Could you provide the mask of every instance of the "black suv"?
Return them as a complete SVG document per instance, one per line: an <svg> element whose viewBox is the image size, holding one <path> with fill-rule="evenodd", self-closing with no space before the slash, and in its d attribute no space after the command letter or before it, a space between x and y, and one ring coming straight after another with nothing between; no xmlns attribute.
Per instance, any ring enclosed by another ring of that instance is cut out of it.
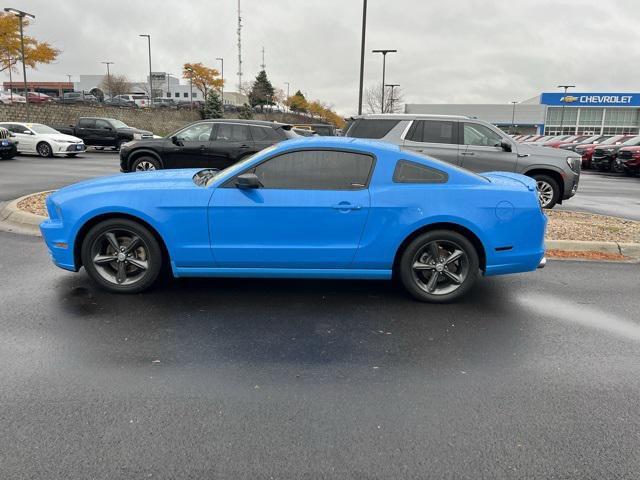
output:
<svg viewBox="0 0 640 480"><path fill-rule="evenodd" d="M154 170L166 168L198 168L203 167L221 169L225 168L252 154L281 141L296 137L289 125L263 121L216 119L195 122L164 138L132 141L122 145L120 151L120 165L123 172Z"/></svg>

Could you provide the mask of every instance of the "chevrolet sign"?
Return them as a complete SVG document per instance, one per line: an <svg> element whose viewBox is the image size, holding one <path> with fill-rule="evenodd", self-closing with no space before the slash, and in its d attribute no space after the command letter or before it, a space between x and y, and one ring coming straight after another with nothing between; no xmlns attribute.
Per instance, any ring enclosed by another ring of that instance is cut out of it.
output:
<svg viewBox="0 0 640 480"><path fill-rule="evenodd" d="M575 93L572 95L564 95L558 92L551 92L547 93L542 93L540 99L540 103L544 105L561 106L561 105L572 104L572 106L588 106L605 107L612 106L627 107L636 106L640 107L640 93Z"/></svg>

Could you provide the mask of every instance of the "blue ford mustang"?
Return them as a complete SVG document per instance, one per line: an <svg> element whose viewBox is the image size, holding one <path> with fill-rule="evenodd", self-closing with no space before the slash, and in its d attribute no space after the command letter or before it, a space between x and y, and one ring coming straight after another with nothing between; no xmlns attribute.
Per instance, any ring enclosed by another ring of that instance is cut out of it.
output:
<svg viewBox="0 0 640 480"><path fill-rule="evenodd" d="M262 151L222 171L188 169L124 174L82 182L59 190L46 200L50 218L41 224L41 230L55 265L76 272L82 266L98 285L114 292L140 292L153 284L164 266L168 266L175 277L266 277L364 279L390 279L395 273L413 296L421 301L447 302L467 292L477 277L531 271L544 265L544 235L546 219L539 206L534 179L517 174L501 172L479 175L387 144L355 139L320 137L286 141Z"/></svg>

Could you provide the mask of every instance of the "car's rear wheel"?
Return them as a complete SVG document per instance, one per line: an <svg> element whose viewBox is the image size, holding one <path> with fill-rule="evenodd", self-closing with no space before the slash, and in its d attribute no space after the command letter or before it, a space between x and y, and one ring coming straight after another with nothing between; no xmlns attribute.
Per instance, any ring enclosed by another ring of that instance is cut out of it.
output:
<svg viewBox="0 0 640 480"><path fill-rule="evenodd" d="M53 152L51 147L48 143L44 142L40 142L36 147L36 151L40 157L51 157L53 156Z"/></svg>
<svg viewBox="0 0 640 480"><path fill-rule="evenodd" d="M537 174L533 176L536 182L538 197L541 207L546 209L550 209L554 207L558 201L560 196L559 186L555 179L547 175Z"/></svg>
<svg viewBox="0 0 640 480"><path fill-rule="evenodd" d="M126 219L108 219L92 227L86 236L82 244L81 253L82 262L90 278L101 287L111 292L124 293L137 293L150 287L157 279L162 267L162 251L155 237L148 229L136 222Z"/></svg>
<svg viewBox="0 0 640 480"><path fill-rule="evenodd" d="M477 278L479 270L479 257L472 243L465 237L457 232L446 230L436 230L419 235L407 246L402 255L399 264L399 272L402 283L408 292L419 301L438 303L444 303L452 301L464 295L471 287Z"/></svg>
<svg viewBox="0 0 640 480"><path fill-rule="evenodd" d="M155 158L150 156L141 156L133 162L131 170L134 171L152 171L161 169L162 167L161 163Z"/></svg>

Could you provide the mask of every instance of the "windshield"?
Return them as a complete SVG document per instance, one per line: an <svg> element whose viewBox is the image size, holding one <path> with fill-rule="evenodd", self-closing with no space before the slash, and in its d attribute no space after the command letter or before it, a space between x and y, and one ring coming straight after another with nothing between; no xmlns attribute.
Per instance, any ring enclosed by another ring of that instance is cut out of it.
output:
<svg viewBox="0 0 640 480"><path fill-rule="evenodd" d="M113 120L110 120L112 124L115 128L130 128L128 125L123 122L119 120L111 119Z"/></svg>
<svg viewBox="0 0 640 480"><path fill-rule="evenodd" d="M635 136L631 138L622 143L622 145L636 145L640 140L640 136Z"/></svg>
<svg viewBox="0 0 640 480"><path fill-rule="evenodd" d="M606 145L613 144L619 141L620 141L621 138L624 138L620 135L616 135L618 136L614 136L606 140L601 143L602 145Z"/></svg>
<svg viewBox="0 0 640 480"><path fill-rule="evenodd" d="M229 174L229 177L231 177L243 170L247 164L253 160L257 155L267 155L277 148L275 144L269 147L253 154L249 156L237 163L230 166L225 169L219 171L209 178L206 183L206 186L209 186L212 180L218 177L223 174L225 175Z"/></svg>
<svg viewBox="0 0 640 480"><path fill-rule="evenodd" d="M42 124L27 124L28 127L33 131L38 134L56 134L61 133L56 130L52 128Z"/></svg>

